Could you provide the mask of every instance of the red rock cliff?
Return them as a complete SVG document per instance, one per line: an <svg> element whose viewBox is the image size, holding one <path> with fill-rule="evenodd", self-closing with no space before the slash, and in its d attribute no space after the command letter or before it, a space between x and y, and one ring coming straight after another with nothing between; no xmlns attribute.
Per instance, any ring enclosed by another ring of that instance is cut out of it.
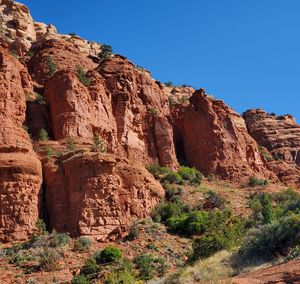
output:
<svg viewBox="0 0 300 284"><path fill-rule="evenodd" d="M6 50L0 47L0 122L1 126L0 131L0 240L4 241L25 239L34 232L36 222L38 218L39 196L41 181L41 164L34 152L27 132L21 127L25 119L25 110L26 108L25 95L33 92L30 78L26 70L15 57L11 56Z"/></svg>

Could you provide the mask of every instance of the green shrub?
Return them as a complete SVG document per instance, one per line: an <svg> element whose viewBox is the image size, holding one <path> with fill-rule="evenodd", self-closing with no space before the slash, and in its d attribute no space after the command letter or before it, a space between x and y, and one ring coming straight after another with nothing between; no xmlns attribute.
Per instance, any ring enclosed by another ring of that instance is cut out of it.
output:
<svg viewBox="0 0 300 284"><path fill-rule="evenodd" d="M73 284L88 284L91 282L85 277L87 276L81 275L76 275L78 276L74 276L71 282Z"/></svg>
<svg viewBox="0 0 300 284"><path fill-rule="evenodd" d="M50 246L53 247L61 247L67 245L71 240L70 236L68 234L64 233L58 233L54 232L51 237L50 242Z"/></svg>
<svg viewBox="0 0 300 284"><path fill-rule="evenodd" d="M164 259L163 258L154 256L150 254L141 254L134 259L134 262L139 272L139 278L143 280L149 280L155 277L155 271L158 276L163 276L166 271L168 266L166 264Z"/></svg>
<svg viewBox="0 0 300 284"><path fill-rule="evenodd" d="M158 250L157 246L153 243L148 243L146 247L151 250L153 250L157 251Z"/></svg>
<svg viewBox="0 0 300 284"><path fill-rule="evenodd" d="M170 107L177 105L177 103L173 96L171 96L173 95L169 96L168 100L169 104L169 106L172 106Z"/></svg>
<svg viewBox="0 0 300 284"><path fill-rule="evenodd" d="M152 116L157 116L158 114L158 110L154 108L150 108L148 111L148 113Z"/></svg>
<svg viewBox="0 0 300 284"><path fill-rule="evenodd" d="M59 256L56 251L52 250L50 250L47 248L45 248L39 257L39 268L43 270L48 272L53 271L59 269L59 263L58 265Z"/></svg>
<svg viewBox="0 0 300 284"><path fill-rule="evenodd" d="M163 186L165 190L165 198L169 201L174 201L180 196L181 196L184 190L182 187L178 186L171 185L169 182L165 181L163 184Z"/></svg>
<svg viewBox="0 0 300 284"><path fill-rule="evenodd" d="M39 140L41 141L45 141L49 140L49 137L47 132L43 127L41 130L40 128L39 135Z"/></svg>
<svg viewBox="0 0 300 284"><path fill-rule="evenodd" d="M84 70L82 66L77 66L76 75L78 79L83 85L88 86L90 85L92 80L91 79Z"/></svg>
<svg viewBox="0 0 300 284"><path fill-rule="evenodd" d="M170 81L168 81L164 83L165 86L170 87L174 87L174 84Z"/></svg>
<svg viewBox="0 0 300 284"><path fill-rule="evenodd" d="M123 260L119 261L111 267L109 275L105 277L104 283L107 284L131 284L136 283L135 280L132 270L132 266L130 262L126 260Z"/></svg>
<svg viewBox="0 0 300 284"><path fill-rule="evenodd" d="M164 176L170 172L170 170L168 168L164 167L160 167L160 165L156 163L155 164L151 164L146 167L149 172L157 179L160 179L162 175L163 176Z"/></svg>
<svg viewBox="0 0 300 284"><path fill-rule="evenodd" d="M67 149L71 151L74 151L76 149L76 145L73 138L72 137L68 137L66 142L67 144Z"/></svg>
<svg viewBox="0 0 300 284"><path fill-rule="evenodd" d="M187 235L202 234L205 232L208 220L209 215L207 212L203 211L192 211L194 212L185 213L180 215L176 217L173 217L167 220L166 224L170 230L183 234Z"/></svg>
<svg viewBox="0 0 300 284"><path fill-rule="evenodd" d="M93 140L92 151L98 152L102 152L103 153L107 151L107 147L105 141L102 140L98 135L94 135Z"/></svg>
<svg viewBox="0 0 300 284"><path fill-rule="evenodd" d="M268 181L264 179L259 179L255 177L250 177L248 182L248 186L252 187L259 186L264 186L268 185Z"/></svg>
<svg viewBox="0 0 300 284"><path fill-rule="evenodd" d="M221 236L221 235L216 234L213 234L205 236L195 240L193 243L193 253L190 259L190 261L194 261L198 259L201 259L209 257L219 251L228 247L227 242L226 244L226 239Z"/></svg>
<svg viewBox="0 0 300 284"><path fill-rule="evenodd" d="M275 213L274 209L272 205L272 202L270 194L263 192L262 192L250 200L250 208L252 209L253 215L254 220L257 222L261 221L265 224L270 223L275 217Z"/></svg>
<svg viewBox="0 0 300 284"><path fill-rule="evenodd" d="M95 259L93 258L89 259L88 259L80 270L80 274L83 275L88 276L93 274L97 274L100 270L100 268L98 264L97 264Z"/></svg>
<svg viewBox="0 0 300 284"><path fill-rule="evenodd" d="M107 247L101 251L96 253L95 255L95 259L98 265L99 264L104 264L113 262L117 261L122 258L122 253L120 249L116 247L110 246Z"/></svg>
<svg viewBox="0 0 300 284"><path fill-rule="evenodd" d="M280 252L280 251L299 243L300 239L300 215L290 213L289 216L284 217L269 224L264 225L250 231L247 235L245 239L243 244L240 249L239 252L244 258L249 259L259 257L266 259L266 260L271 259L275 252Z"/></svg>
<svg viewBox="0 0 300 284"><path fill-rule="evenodd" d="M50 77L53 77L56 72L57 68L57 67L53 60L51 56L48 56L47 58L47 62L48 70Z"/></svg>
<svg viewBox="0 0 300 284"><path fill-rule="evenodd" d="M162 222L162 223L166 222L169 218L174 217L175 217L188 210L188 207L180 201L175 201L177 202L167 203L163 203L165 202L160 203L153 209L152 213L152 217L154 221L158 222Z"/></svg>
<svg viewBox="0 0 300 284"><path fill-rule="evenodd" d="M162 180L162 182L165 182L166 181L172 184L182 184L182 179L180 175L178 173L174 172L171 172L167 174Z"/></svg>
<svg viewBox="0 0 300 284"><path fill-rule="evenodd" d="M191 168L184 166L180 168L178 171L179 176L180 175L182 179L188 182L193 185L200 185L203 178L203 175L195 168Z"/></svg>
<svg viewBox="0 0 300 284"><path fill-rule="evenodd" d="M48 162L50 159L51 158L55 155L54 151L52 147L47 147L46 150L46 155Z"/></svg>
<svg viewBox="0 0 300 284"><path fill-rule="evenodd" d="M102 44L101 48L101 52L99 54L99 58L102 60L104 60L110 57L111 57L112 53L113 55L113 50L111 46L110 45Z"/></svg>
<svg viewBox="0 0 300 284"><path fill-rule="evenodd" d="M209 191L205 193L205 206L212 208L217 208L222 209L225 207L226 201L220 194L214 191L210 190Z"/></svg>
<svg viewBox="0 0 300 284"><path fill-rule="evenodd" d="M39 93L37 92L35 92L36 97L34 101L40 104L46 104L46 103L43 96Z"/></svg>
<svg viewBox="0 0 300 284"><path fill-rule="evenodd" d="M137 239L139 234L138 224L135 222L134 221L130 228L129 233L127 237L127 239L132 241L133 240Z"/></svg>
<svg viewBox="0 0 300 284"><path fill-rule="evenodd" d="M47 231L45 222L41 219L38 219L36 222L36 227L38 231L38 235L44 235L48 233Z"/></svg>
<svg viewBox="0 0 300 284"><path fill-rule="evenodd" d="M78 36L77 35L77 34L73 32L72 32L67 35L70 35L72 37Z"/></svg>
<svg viewBox="0 0 300 284"><path fill-rule="evenodd" d="M85 237L80 237L82 238L77 239L74 244L74 249L75 251L84 252L89 250L92 244L92 242L89 238Z"/></svg>

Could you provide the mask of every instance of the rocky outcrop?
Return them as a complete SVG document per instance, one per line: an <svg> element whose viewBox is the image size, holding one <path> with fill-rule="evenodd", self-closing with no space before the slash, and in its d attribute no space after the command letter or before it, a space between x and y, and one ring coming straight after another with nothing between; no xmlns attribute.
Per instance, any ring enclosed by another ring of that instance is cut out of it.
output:
<svg viewBox="0 0 300 284"><path fill-rule="evenodd" d="M9 43L11 50L15 50L20 56L23 51L30 50L32 43L36 41L36 35L32 17L31 16L28 8L24 5L20 3L14 1L8 0L0 0L0 18L1 28L0 32L2 40L4 40Z"/></svg>
<svg viewBox="0 0 300 284"><path fill-rule="evenodd" d="M300 183L300 126L296 124L295 119L290 115L277 116L274 114L269 114L262 110L258 109L254 110L250 110L244 113L244 117L250 134L257 142L261 146L266 148L270 154L269 168L276 173L281 180L287 183L293 182L299 185Z"/></svg>
<svg viewBox="0 0 300 284"><path fill-rule="evenodd" d="M22 127L25 117L25 111L26 105L25 98L25 94L32 92L32 85L28 73L15 57L11 55L1 47L0 50L0 122L1 126L0 131L0 241L22 240L26 239L34 231L39 212L38 204L41 181L41 165L34 152L28 135Z"/></svg>
<svg viewBox="0 0 300 284"><path fill-rule="evenodd" d="M91 141L94 135L99 135L106 143L110 152L145 165L156 162L174 169L178 167L173 140L173 131L169 115L168 98L151 77L146 73L138 70L131 62L120 56L116 56L104 62L98 69L98 72L90 70L86 75L91 79L91 83L87 86L81 83L76 74L71 68L58 71L45 86L44 98L49 102L51 115L53 139L62 139L69 136L84 138Z"/></svg>
<svg viewBox="0 0 300 284"><path fill-rule="evenodd" d="M176 142L179 155L187 161L192 166L196 167L205 174L214 174L223 178L236 180L244 177L255 176L274 179L275 175L266 169L266 162L258 150L258 146L253 138L249 135L243 118L237 113L220 101L206 95L202 88L194 93L190 99L190 104L186 107L175 108L173 111L174 122L176 129Z"/></svg>
<svg viewBox="0 0 300 284"><path fill-rule="evenodd" d="M145 165L156 160L163 166L167 166L174 169L178 167L173 140L173 131L170 122L170 115L168 101L168 96L164 93L159 85L150 77L148 73L138 70L133 64L121 56L116 56L106 61L97 69L105 80L105 84L107 89L111 95L113 113L116 123L116 136L123 153L127 158L138 161L142 159Z"/></svg>
<svg viewBox="0 0 300 284"><path fill-rule="evenodd" d="M71 233L73 235L82 235L91 236L98 240L104 241L111 240L124 236L128 230L134 218L143 218L148 216L152 209L164 194L164 190L148 171L143 168L138 167L127 160L118 158L109 154L81 152L64 155L55 163L46 163L44 166L46 189L46 208L49 221L50 227L58 231Z"/></svg>
<svg viewBox="0 0 300 284"><path fill-rule="evenodd" d="M1 27L0 31L1 39L9 43L10 49L15 51L18 55L22 55L31 49L36 48L43 44L46 41L52 39L62 40L70 43L82 53L86 56L89 56L97 60L98 56L101 51L101 44L83 39L77 35L65 35L59 34L53 25L47 25L43 23L34 22L31 16L28 8L24 5L15 1L9 0L0 0L0 19Z"/></svg>
<svg viewBox="0 0 300 284"><path fill-rule="evenodd" d="M29 63L29 69L35 81L42 85L44 85L57 71L62 70L76 70L79 66L85 70L91 70L97 67L97 64L79 51L72 43L62 40L56 40L52 39L44 42L43 44L34 55L31 59Z"/></svg>

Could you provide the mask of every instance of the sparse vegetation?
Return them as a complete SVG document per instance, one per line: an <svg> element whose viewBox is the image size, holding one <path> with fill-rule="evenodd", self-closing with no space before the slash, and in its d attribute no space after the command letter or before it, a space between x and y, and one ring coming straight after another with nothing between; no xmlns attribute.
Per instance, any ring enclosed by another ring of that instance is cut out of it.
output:
<svg viewBox="0 0 300 284"><path fill-rule="evenodd" d="M48 132L43 128L41 130L40 128L39 135L39 140L41 141L45 141L49 140Z"/></svg>
<svg viewBox="0 0 300 284"><path fill-rule="evenodd" d="M266 186L268 185L268 181L264 179L259 179L255 177L251 176L253 177L250 177L248 182L248 186L252 187L259 186Z"/></svg>
<svg viewBox="0 0 300 284"><path fill-rule="evenodd" d="M164 259L161 257L157 257L153 255L149 254L142 254L138 256L133 260L136 266L136 267L139 271L139 278L143 280L149 280L155 277L156 276L163 276L167 269L167 266Z"/></svg>
<svg viewBox="0 0 300 284"><path fill-rule="evenodd" d="M85 252L89 250L92 244L92 242L89 238L85 237L81 237L75 241L74 246L74 250L80 252Z"/></svg>
<svg viewBox="0 0 300 284"><path fill-rule="evenodd" d="M170 81L168 81L164 83L165 86L170 87L174 87L174 84Z"/></svg>
<svg viewBox="0 0 300 284"><path fill-rule="evenodd" d="M178 104L177 103L174 97L171 95L170 97L169 95L168 101L170 106L174 106Z"/></svg>
<svg viewBox="0 0 300 284"><path fill-rule="evenodd" d="M46 103L43 97L40 93L36 92L35 91L36 99L33 101L36 102L40 104L46 104Z"/></svg>
<svg viewBox="0 0 300 284"><path fill-rule="evenodd" d="M39 267L40 269L48 272L53 271L59 269L59 266L58 261L60 257L56 251L52 249L48 249L47 246L41 253L39 259Z"/></svg>
<svg viewBox="0 0 300 284"><path fill-rule="evenodd" d="M53 60L51 56L49 55L47 58L47 62L48 70L50 77L53 77L57 70L57 67Z"/></svg>
<svg viewBox="0 0 300 284"><path fill-rule="evenodd" d="M112 53L113 55L113 50L111 46L109 45L103 44L101 47L101 52L99 54L99 58L102 60L104 60L110 57L111 57Z"/></svg>
<svg viewBox="0 0 300 284"><path fill-rule="evenodd" d="M122 253L120 249L116 247L110 246L107 247L101 251L97 252L94 257L98 265L99 264L104 264L114 262L120 260L122 256Z"/></svg>
<svg viewBox="0 0 300 284"><path fill-rule="evenodd" d="M154 108L150 108L148 111L149 114L154 117L158 115L158 110Z"/></svg>
<svg viewBox="0 0 300 284"><path fill-rule="evenodd" d="M91 150L95 152L99 152L103 153L107 151L107 146L104 140L101 139L98 135L94 135L93 140L93 145L91 146Z"/></svg>
<svg viewBox="0 0 300 284"><path fill-rule="evenodd" d="M67 149L71 151L77 150L76 149L76 145L73 138L72 137L68 137L66 142L67 144Z"/></svg>
<svg viewBox="0 0 300 284"><path fill-rule="evenodd" d="M77 66L76 75L78 79L83 85L89 87L92 81L92 80L87 74L87 72L85 72L82 66Z"/></svg>

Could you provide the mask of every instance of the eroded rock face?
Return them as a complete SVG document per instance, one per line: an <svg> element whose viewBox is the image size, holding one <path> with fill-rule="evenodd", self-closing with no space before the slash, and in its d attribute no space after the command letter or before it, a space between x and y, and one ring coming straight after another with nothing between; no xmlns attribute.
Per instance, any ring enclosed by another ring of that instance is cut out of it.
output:
<svg viewBox="0 0 300 284"><path fill-rule="evenodd" d="M36 40L35 28L34 27L33 20L27 7L20 3L14 1L8 0L0 0L0 12L1 34L1 38L8 42L10 44L10 48L16 51L20 56L24 50L29 50L33 42L37 41Z"/></svg>
<svg viewBox="0 0 300 284"><path fill-rule="evenodd" d="M173 142L173 131L169 115L168 98L156 83L147 73L137 70L132 63L120 56L115 57L105 61L98 70L99 72L89 70L88 75L91 79L91 83L88 87L81 83L73 69L58 71L46 85L44 95L50 106L53 135L55 139L62 139L69 136L84 138L91 141L94 135L99 135L106 143L110 152L145 165L157 161L162 165L175 169L178 165Z"/></svg>
<svg viewBox="0 0 300 284"><path fill-rule="evenodd" d="M174 169L178 167L173 140L173 130L170 122L170 113L168 101L168 97L157 83L150 77L148 73L138 70L133 64L121 56L116 56L106 61L97 69L105 80L106 87L111 94L113 114L117 125L116 132L116 136L119 144L122 148L122 151L127 158L137 161L142 160L144 164L148 164L156 160L163 166L168 166Z"/></svg>
<svg viewBox="0 0 300 284"><path fill-rule="evenodd" d="M2 40L8 42L11 50L15 50L19 56L32 49L38 47L48 40L52 39L63 40L70 43L83 54L97 59L99 54L101 51L101 44L83 39L79 36L75 35L65 35L59 34L53 25L47 25L43 23L34 22L31 16L28 8L24 5L15 1L9 0L0 0L0 17L1 29L0 33Z"/></svg>
<svg viewBox="0 0 300 284"><path fill-rule="evenodd" d="M293 183L300 184L300 126L296 124L295 119L290 115L278 116L266 113L265 111L257 109L258 110L248 110L244 115L248 130L251 136L256 140L258 144L264 147L268 150L273 161L270 161L269 166L278 176L283 181L287 183Z"/></svg>
<svg viewBox="0 0 300 284"><path fill-rule="evenodd" d="M278 116L269 114L262 110L250 110L245 113L244 116L250 135L257 141L259 145L266 147L273 156L288 162L293 162L300 167L300 126L296 124L295 119L290 115Z"/></svg>
<svg viewBox="0 0 300 284"><path fill-rule="evenodd" d="M189 164L196 167L206 175L212 173L227 179L239 179L243 177L255 176L267 178L274 178L274 175L266 169L266 161L261 155L258 150L258 146L253 138L249 135L243 118L237 113L223 103L222 101L214 99L206 95L202 88L194 93L190 100L190 105L184 108L174 109L173 113L175 126L177 129L177 135L176 140L182 156L186 159Z"/></svg>
<svg viewBox="0 0 300 284"><path fill-rule="evenodd" d="M125 235L134 218L143 218L149 215L152 209L164 194L164 190L160 185L147 170L132 164L127 160L118 158L108 154L86 153L79 153L73 156L64 155L56 164L50 163L46 163L44 167L46 187L46 205L50 226L58 231L69 232L73 235L87 235L103 241L112 240Z"/></svg>
<svg viewBox="0 0 300 284"><path fill-rule="evenodd" d="M77 70L78 65L85 70L92 70L97 67L97 64L80 52L81 51L71 43L64 40L57 40L53 39L45 41L35 54L31 59L29 65L29 69L32 75L37 82L43 85L50 79L53 74L51 74L51 68L56 72L60 70Z"/></svg>
<svg viewBox="0 0 300 284"><path fill-rule="evenodd" d="M27 72L17 59L0 47L0 122L1 126L0 131L0 241L23 240L35 231L35 224L38 218L38 205L41 182L41 164L32 149L32 146L28 135L22 127L25 117L25 110L26 106L25 97L26 92L32 92L32 88L30 78Z"/></svg>

